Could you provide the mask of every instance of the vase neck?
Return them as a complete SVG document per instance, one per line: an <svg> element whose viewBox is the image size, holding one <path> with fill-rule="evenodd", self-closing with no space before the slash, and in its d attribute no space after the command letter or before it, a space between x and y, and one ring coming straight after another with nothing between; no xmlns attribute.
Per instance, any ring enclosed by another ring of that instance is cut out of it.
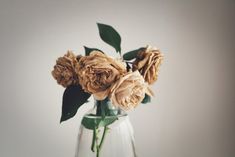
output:
<svg viewBox="0 0 235 157"><path fill-rule="evenodd" d="M126 114L125 111L124 111L120 108L116 106L113 105L109 99L110 98L106 98L106 99L99 101L101 100L96 100L95 98L94 102L95 102L94 108L96 111L96 115L99 116L105 117L106 116L115 116L119 115Z"/></svg>

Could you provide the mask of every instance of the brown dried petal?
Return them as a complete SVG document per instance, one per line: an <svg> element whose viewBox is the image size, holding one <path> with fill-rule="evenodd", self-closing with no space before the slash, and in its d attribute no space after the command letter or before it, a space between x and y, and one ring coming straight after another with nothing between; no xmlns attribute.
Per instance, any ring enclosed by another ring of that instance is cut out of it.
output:
<svg viewBox="0 0 235 157"><path fill-rule="evenodd" d="M63 85L61 86L66 87L73 84L78 84L78 79L76 74L74 70L75 66L76 66L77 62L76 56L74 55L72 51L68 51L63 57L59 57L56 62L56 64L52 72L52 76L56 79L58 84Z"/></svg>
<svg viewBox="0 0 235 157"><path fill-rule="evenodd" d="M133 71L138 70L139 70L142 76L144 77L145 81L149 83L149 84L153 84L157 79L158 77L159 67L162 61L163 57L160 51L156 49L154 49L149 46L148 46L143 50L145 51L140 51L136 60L134 61L133 66Z"/></svg>
<svg viewBox="0 0 235 157"><path fill-rule="evenodd" d="M117 80L119 79L120 75L126 73L126 68L124 64L118 60L116 60L112 58L107 56L101 52L97 51L92 51L89 56L87 56L80 58L75 70L79 78L79 82L85 91L90 93L94 95L97 100L101 100L105 99L108 95L110 90L111 85Z"/></svg>
<svg viewBox="0 0 235 157"><path fill-rule="evenodd" d="M130 72L121 77L111 88L110 95L110 99L114 105L121 108L125 110L128 110L136 107L144 98L145 94L147 90L147 86L143 78L138 71L134 71L136 72Z"/></svg>

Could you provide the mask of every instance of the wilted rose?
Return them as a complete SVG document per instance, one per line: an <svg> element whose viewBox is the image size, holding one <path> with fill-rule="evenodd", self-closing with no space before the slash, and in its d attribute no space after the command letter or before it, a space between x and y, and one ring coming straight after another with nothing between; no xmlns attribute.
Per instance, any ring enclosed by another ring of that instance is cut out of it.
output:
<svg viewBox="0 0 235 157"><path fill-rule="evenodd" d="M139 52L138 53L137 57L133 64L133 71L138 70L144 78L147 83L152 84L157 80L159 71L159 67L163 59L163 55L161 53L158 49L152 48L149 46L147 46L147 47L143 49Z"/></svg>
<svg viewBox="0 0 235 157"><path fill-rule="evenodd" d="M136 107L144 98L148 88L147 89L147 85L145 82L143 78L140 74L139 71L134 71L136 72L130 72L121 77L112 87L110 92L110 96L109 96L111 101L114 105L119 107L125 110L128 110Z"/></svg>
<svg viewBox="0 0 235 157"><path fill-rule="evenodd" d="M77 76L75 72L75 67L77 63L77 61L76 57L72 51L68 51L63 57L59 57L56 62L56 64L52 72L52 76L56 79L58 84L63 85L61 86L66 87L70 85L77 84L78 84L78 80Z"/></svg>
<svg viewBox="0 0 235 157"><path fill-rule="evenodd" d="M101 100L105 99L108 95L110 90L111 85L117 80L119 79L120 75L124 74L126 71L126 66L120 61L107 56L101 52L99 51L92 51L89 56L85 56L81 58L80 59L76 67L76 71L78 75L80 84L86 92L93 94L97 100Z"/></svg>

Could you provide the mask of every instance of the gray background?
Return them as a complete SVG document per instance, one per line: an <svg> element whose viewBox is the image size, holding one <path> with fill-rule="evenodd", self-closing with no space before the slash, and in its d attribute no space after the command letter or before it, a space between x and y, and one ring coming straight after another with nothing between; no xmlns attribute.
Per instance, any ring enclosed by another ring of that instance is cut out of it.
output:
<svg viewBox="0 0 235 157"><path fill-rule="evenodd" d="M114 26L122 36L122 47L124 52L149 44L159 47L166 57L161 68L159 80L153 87L156 96L150 105L141 105L135 110L130 112L130 117L134 126L139 157L235 157L234 120L234 108L235 100L234 95L235 23L235 4L233 0L210 1L184 0L124 1L96 0L98 1L53 0L0 0L0 107L0 157L73 157L80 120L85 111L91 107L93 102L81 108L75 118L60 125L59 120L61 112L61 100L64 89L56 84L50 73L57 57L62 56L68 48L74 50L78 53L83 53L83 45L100 48L112 55L113 49L99 39L96 22L101 22Z"/></svg>

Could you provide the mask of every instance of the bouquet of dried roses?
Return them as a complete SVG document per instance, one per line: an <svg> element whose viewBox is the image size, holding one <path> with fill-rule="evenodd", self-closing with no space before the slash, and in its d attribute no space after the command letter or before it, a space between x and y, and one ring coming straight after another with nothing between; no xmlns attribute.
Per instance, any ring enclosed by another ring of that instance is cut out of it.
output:
<svg viewBox="0 0 235 157"><path fill-rule="evenodd" d="M66 88L64 92L63 98L61 122L62 122L71 118L76 114L79 107L86 103L91 95L93 95L96 101L96 112L90 115L99 116L102 118L83 118L82 123L83 126L94 131L92 140L91 149L96 155L98 157L108 126L118 120L118 109L127 110L134 108L141 103L149 103L153 94L150 87L158 78L159 67L162 61L163 56L159 50L150 46L142 47L126 53L122 56L121 49L121 38L117 31L111 26L98 23L99 34L102 40L113 47L120 56L116 58L106 55L105 52L95 48L89 48L84 46L85 50L85 55L75 55L72 51L68 51L64 56L58 58L52 72L52 75L59 84ZM104 128L103 135L99 138L97 134L97 130L102 127ZM116 109L110 109L109 104L110 102ZM100 142L96 140L100 138Z"/></svg>

